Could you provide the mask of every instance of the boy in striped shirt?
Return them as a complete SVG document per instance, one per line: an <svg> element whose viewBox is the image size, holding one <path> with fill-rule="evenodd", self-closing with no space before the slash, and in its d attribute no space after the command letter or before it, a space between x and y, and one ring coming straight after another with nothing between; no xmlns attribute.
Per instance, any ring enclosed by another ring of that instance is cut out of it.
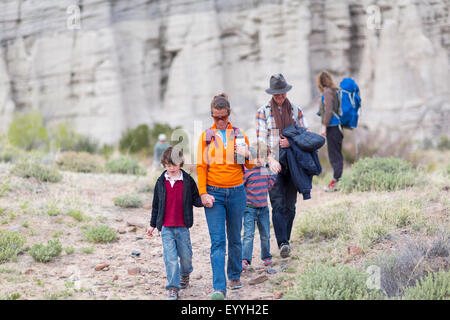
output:
<svg viewBox="0 0 450 320"><path fill-rule="evenodd" d="M272 256L270 252L270 219L267 199L268 193L274 184L276 179L276 174L272 175L268 167L263 166L261 159L257 159L257 165L252 169L245 169L244 180L244 186L246 191L247 197L246 207L243 218L244 222L244 229L242 253L242 268L245 272L251 263L252 259L253 244L255 231L255 223L257 224L260 236L261 246L261 256L264 266L270 266L272 263Z"/></svg>

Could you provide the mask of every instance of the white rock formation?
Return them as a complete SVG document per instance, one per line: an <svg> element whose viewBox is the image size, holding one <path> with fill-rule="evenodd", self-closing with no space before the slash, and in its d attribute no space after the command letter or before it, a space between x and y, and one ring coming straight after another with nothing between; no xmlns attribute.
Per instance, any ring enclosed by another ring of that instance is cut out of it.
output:
<svg viewBox="0 0 450 320"><path fill-rule="evenodd" d="M281 72L294 87L288 97L303 108L312 128L318 128L319 118L315 115L318 99L315 78L320 69L329 69L338 79L352 75L360 85L364 108L361 123L373 128L384 128L387 132L407 133L417 139L449 135L450 109L450 45L449 0L420 1L408 0L385 1L381 0L279 0L158 0L3 0L0 4L0 133L5 132L13 112L39 108L49 125L71 118L79 132L91 135L106 143L116 143L125 129L144 123L166 122L193 131L195 120L203 120L202 128L210 124L209 105L212 97L221 92L227 92L233 105L232 122L250 133L254 127L255 110L270 98L265 92L271 74ZM374 5L380 10L379 29L371 29L376 18L368 8Z"/></svg>

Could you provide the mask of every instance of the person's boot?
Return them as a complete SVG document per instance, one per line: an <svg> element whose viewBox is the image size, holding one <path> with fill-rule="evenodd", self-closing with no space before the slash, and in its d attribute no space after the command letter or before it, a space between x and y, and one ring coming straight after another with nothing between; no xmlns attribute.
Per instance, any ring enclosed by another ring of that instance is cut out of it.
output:
<svg viewBox="0 0 450 320"><path fill-rule="evenodd" d="M334 178L324 189L325 192L333 192L337 190L337 183L338 183Z"/></svg>
<svg viewBox="0 0 450 320"><path fill-rule="evenodd" d="M282 245L281 246L280 251L280 255L282 258L286 258L290 256L290 248L289 244L284 244Z"/></svg>

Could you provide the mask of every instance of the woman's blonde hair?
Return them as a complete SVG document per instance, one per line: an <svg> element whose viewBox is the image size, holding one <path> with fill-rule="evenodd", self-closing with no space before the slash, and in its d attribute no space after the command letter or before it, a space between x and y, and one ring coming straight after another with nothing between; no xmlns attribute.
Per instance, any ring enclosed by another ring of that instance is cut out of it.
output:
<svg viewBox="0 0 450 320"><path fill-rule="evenodd" d="M317 86L320 92L323 92L325 87L328 87L333 89L337 88L337 87L334 82L332 77L327 71L324 71L320 72L317 78Z"/></svg>
<svg viewBox="0 0 450 320"><path fill-rule="evenodd" d="M231 109L229 99L227 94L223 93L222 93L213 97L212 101L211 102L211 113L213 112L213 108L216 109L226 109L228 112L228 116L231 112Z"/></svg>

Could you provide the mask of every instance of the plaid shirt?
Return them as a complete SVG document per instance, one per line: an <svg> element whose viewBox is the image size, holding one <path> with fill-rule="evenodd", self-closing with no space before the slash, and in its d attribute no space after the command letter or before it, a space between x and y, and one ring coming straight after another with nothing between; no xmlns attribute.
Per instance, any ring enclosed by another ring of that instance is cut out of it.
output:
<svg viewBox="0 0 450 320"><path fill-rule="evenodd" d="M258 109L256 116L256 134L257 140L259 147L263 146L267 146L268 154L272 154L275 159L278 159L279 143L280 135L281 133L276 126L275 120L271 109L268 103L262 107ZM308 126L305 118L300 107L297 107L298 111L298 116L297 120L293 114L293 116L299 126L303 127L308 128ZM268 116L266 120L266 112Z"/></svg>

